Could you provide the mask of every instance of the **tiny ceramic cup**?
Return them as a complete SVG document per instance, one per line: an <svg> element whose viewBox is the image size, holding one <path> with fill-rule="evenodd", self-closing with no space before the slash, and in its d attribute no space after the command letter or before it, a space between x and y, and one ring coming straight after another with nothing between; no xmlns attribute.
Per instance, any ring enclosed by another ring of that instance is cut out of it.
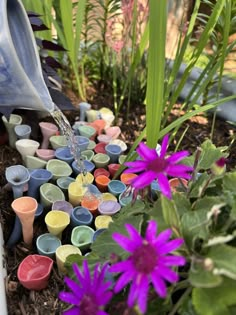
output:
<svg viewBox="0 0 236 315"><path fill-rule="evenodd" d="M67 200L68 198L68 189L69 185L73 182L75 182L75 179L72 177L61 177L56 180L56 182L57 186L62 190L66 198Z"/></svg>
<svg viewBox="0 0 236 315"><path fill-rule="evenodd" d="M31 127L29 125L25 124L20 124L22 125L16 125L14 128L16 134L18 139L29 139L30 137L31 131Z"/></svg>
<svg viewBox="0 0 236 315"><path fill-rule="evenodd" d="M78 174L75 180L75 181L79 183L80 185L85 186L89 184L92 184L94 180L94 176L89 172L88 171L85 175L82 173Z"/></svg>
<svg viewBox="0 0 236 315"><path fill-rule="evenodd" d="M91 137L95 136L96 132L96 129L91 126L87 125L82 125L78 127L78 130L80 135L85 137L88 138L93 138Z"/></svg>
<svg viewBox="0 0 236 315"><path fill-rule="evenodd" d="M49 139L50 144L53 149L55 150L62 147L66 147L67 145L67 141L65 136L63 135L57 135L55 136L51 136Z"/></svg>
<svg viewBox="0 0 236 315"><path fill-rule="evenodd" d="M109 225L112 221L113 223L112 217L108 215L98 215L95 219L95 224L96 230L103 228L108 228Z"/></svg>
<svg viewBox="0 0 236 315"><path fill-rule="evenodd" d="M94 165L95 163L96 168L106 168L108 165L110 161L110 157L106 154L100 153L98 153L94 155L93 159Z"/></svg>
<svg viewBox="0 0 236 315"><path fill-rule="evenodd" d="M26 156L34 156L34 155L36 151L39 147L40 143L36 141L29 139L20 139L15 142L15 145L17 150L21 155L24 162L26 161Z"/></svg>
<svg viewBox="0 0 236 315"><path fill-rule="evenodd" d="M103 215L109 215L111 216L115 214L121 209L121 205L116 201L108 200L109 201L104 201L99 204L98 209L99 213Z"/></svg>
<svg viewBox="0 0 236 315"><path fill-rule="evenodd" d="M69 214L63 211L55 210L51 211L49 211L45 217L45 222L47 226L48 231L53 235L61 239L62 235L62 233L67 226L68 226L70 222L70 218Z"/></svg>
<svg viewBox="0 0 236 315"><path fill-rule="evenodd" d="M54 259L56 250L60 245L61 247L61 240L57 237L49 233L44 233L46 234L40 234L42 235L38 236L36 240L36 244L37 250L40 255L46 256Z"/></svg>
<svg viewBox="0 0 236 315"><path fill-rule="evenodd" d="M55 156L55 150L49 149L37 149L36 152L37 157L45 161L47 161L54 158Z"/></svg>
<svg viewBox="0 0 236 315"><path fill-rule="evenodd" d="M110 180L107 176L103 175L100 175L96 177L95 180L96 184L98 188L101 192L107 192L108 188L108 184L110 181Z"/></svg>
<svg viewBox="0 0 236 315"><path fill-rule="evenodd" d="M106 144L110 143L110 142L112 139L112 137L105 134L99 134L101 135L97 136L97 139L99 143L106 143Z"/></svg>
<svg viewBox="0 0 236 315"><path fill-rule="evenodd" d="M110 177L110 175L109 171L104 168L97 168L96 170L95 168L94 174L94 178L95 178L100 175L103 175L107 177Z"/></svg>
<svg viewBox="0 0 236 315"><path fill-rule="evenodd" d="M53 184L49 183L46 183L40 186L40 203L47 209L51 208L51 207L53 203L54 202L58 200L65 200L65 198L64 194L60 188Z"/></svg>
<svg viewBox="0 0 236 315"><path fill-rule="evenodd" d="M92 161L94 155L94 151L92 150L87 150L89 149L85 150L81 153L81 154L85 160Z"/></svg>
<svg viewBox="0 0 236 315"><path fill-rule="evenodd" d="M188 181L186 179L182 178L178 179L180 178L173 178L169 180L169 182L172 192L178 192L176 191L183 192L184 190L184 186L186 189L188 185Z"/></svg>
<svg viewBox="0 0 236 315"><path fill-rule="evenodd" d="M122 151L123 154L127 149L127 146L125 142L119 139L112 139L109 143L109 144L113 144L118 145L121 147Z"/></svg>
<svg viewBox="0 0 236 315"><path fill-rule="evenodd" d="M88 122L92 122L98 119L100 115L99 111L92 109L90 109L86 111L86 117Z"/></svg>
<svg viewBox="0 0 236 315"><path fill-rule="evenodd" d="M52 210L56 210L63 211L67 213L71 216L72 210L73 212L73 208L72 204L67 201L63 200L61 200L53 202L52 206Z"/></svg>
<svg viewBox="0 0 236 315"><path fill-rule="evenodd" d="M108 165L108 169L111 175L111 178L113 178L118 170L119 170L120 166L120 164L113 163Z"/></svg>
<svg viewBox="0 0 236 315"><path fill-rule="evenodd" d="M34 156L30 156L30 155L25 157L25 163L26 167L30 170L37 169L42 169L46 167L47 163L45 160L43 160L40 158Z"/></svg>
<svg viewBox="0 0 236 315"><path fill-rule="evenodd" d="M118 196L123 193L126 189L126 185L120 181L118 180L111 180L108 184L108 191L113 194L113 195Z"/></svg>
<svg viewBox="0 0 236 315"><path fill-rule="evenodd" d="M110 163L117 163L119 157L122 152L122 150L120 146L115 144L107 144L105 148L106 152L106 153L110 158Z"/></svg>
<svg viewBox="0 0 236 315"><path fill-rule="evenodd" d="M47 162L46 169L52 173L53 175L53 181L56 181L58 178L63 177L69 177L72 173L72 169L68 164L68 163L61 160L53 159L52 159Z"/></svg>
<svg viewBox="0 0 236 315"><path fill-rule="evenodd" d="M133 194L131 193L128 195L127 196L124 192L124 194L120 194L119 197L119 202L122 207L123 207L131 203L133 199Z"/></svg>
<svg viewBox="0 0 236 315"><path fill-rule="evenodd" d="M53 260L50 258L45 256L39 255L33 254L35 255L29 255L24 258L20 264L17 271L17 276L19 280L20 283L26 288L30 290L34 290L38 291L46 288L48 284L48 282L53 265Z"/></svg>
<svg viewBox="0 0 236 315"><path fill-rule="evenodd" d="M81 202L81 206L85 207L86 208L91 212L93 216L96 216L98 213L98 206L100 202L100 197L99 199L96 195L90 194L85 194L82 199Z"/></svg>
<svg viewBox="0 0 236 315"><path fill-rule="evenodd" d="M59 273L64 274L68 273L64 265L66 260L69 255L76 254L81 256L82 254L79 248L73 245L69 244L59 246L56 250L56 261Z"/></svg>
<svg viewBox="0 0 236 315"><path fill-rule="evenodd" d="M121 133L121 131L120 127L116 126L111 126L113 127L109 127L105 129L105 132L107 135L112 137L112 139L117 139Z"/></svg>
<svg viewBox="0 0 236 315"><path fill-rule="evenodd" d="M75 161L73 161L72 166L73 172L74 172L76 176L81 173L85 170L85 172L88 172L92 173L95 168L95 164L92 162L87 160L83 160L81 163L81 165L77 165L79 164Z"/></svg>
<svg viewBox="0 0 236 315"><path fill-rule="evenodd" d="M76 246L82 251L88 250L92 242L94 231L91 227L85 225L81 225L73 228L71 235L71 243L75 246Z"/></svg>
<svg viewBox="0 0 236 315"><path fill-rule="evenodd" d="M85 121L86 115L86 111L90 110L91 108L91 104L90 104L86 102L83 102L79 103L80 119L80 121Z"/></svg>
<svg viewBox="0 0 236 315"><path fill-rule="evenodd" d="M64 147L56 149L55 153L55 157L58 159L63 161L69 164L71 164L73 162L74 158L71 152L69 147L67 146L68 147Z"/></svg>
<svg viewBox="0 0 236 315"><path fill-rule="evenodd" d="M102 200L105 201L114 200L112 201L117 201L117 198L112 194L108 192L104 192L106 193L102 193Z"/></svg>
<svg viewBox="0 0 236 315"><path fill-rule="evenodd" d="M94 149L94 151L97 155L97 153L101 153L106 154L106 152L105 148L107 144L103 142L101 142L97 144L96 145Z"/></svg>
<svg viewBox="0 0 236 315"><path fill-rule="evenodd" d="M89 225L92 223L93 217L93 216L90 211L86 208L81 206L78 206L74 208L71 215L71 226L73 227L81 225Z"/></svg>
<svg viewBox="0 0 236 315"><path fill-rule="evenodd" d="M55 135L58 131L58 127L54 124L47 122L40 122L39 124L41 131L41 132L43 136L43 140L41 144L41 148L43 149L47 149L49 145L49 141L50 137Z"/></svg>
<svg viewBox="0 0 236 315"><path fill-rule="evenodd" d="M128 155L125 155L121 154L118 159L118 163L122 165L125 161L127 156Z"/></svg>
<svg viewBox="0 0 236 315"><path fill-rule="evenodd" d="M96 145L95 141L94 141L90 139L89 138L89 143L87 147L88 150L94 150L94 149Z"/></svg>
<svg viewBox="0 0 236 315"><path fill-rule="evenodd" d="M97 119L92 122L88 124L97 130L96 131L96 132L99 136L102 133L105 127L106 123L103 119Z"/></svg>
<svg viewBox="0 0 236 315"><path fill-rule="evenodd" d="M126 185L130 185L134 178L135 178L139 175L132 173L122 173L120 176L120 180Z"/></svg>
<svg viewBox="0 0 236 315"><path fill-rule="evenodd" d="M81 184L75 181L70 184L68 188L68 195L69 201L74 207L80 205L81 201L87 190L87 188L82 186Z"/></svg>
<svg viewBox="0 0 236 315"><path fill-rule="evenodd" d="M92 242L95 242L99 235L100 235L108 229L105 228L99 228L101 229L97 229L94 234L93 237Z"/></svg>
<svg viewBox="0 0 236 315"><path fill-rule="evenodd" d="M89 144L89 139L86 137L79 135L81 136L75 136L74 139L76 144L81 152L87 149Z"/></svg>

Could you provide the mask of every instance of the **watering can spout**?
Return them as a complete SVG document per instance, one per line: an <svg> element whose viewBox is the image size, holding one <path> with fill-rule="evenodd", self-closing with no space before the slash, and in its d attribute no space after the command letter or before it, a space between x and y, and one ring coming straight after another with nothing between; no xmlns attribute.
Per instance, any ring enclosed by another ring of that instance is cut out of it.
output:
<svg viewBox="0 0 236 315"><path fill-rule="evenodd" d="M52 112L54 109L54 104L44 81L36 43L32 29L26 12L23 5L20 0L0 0L0 86L0 110L3 114L11 112L16 108L22 108L29 109Z"/></svg>

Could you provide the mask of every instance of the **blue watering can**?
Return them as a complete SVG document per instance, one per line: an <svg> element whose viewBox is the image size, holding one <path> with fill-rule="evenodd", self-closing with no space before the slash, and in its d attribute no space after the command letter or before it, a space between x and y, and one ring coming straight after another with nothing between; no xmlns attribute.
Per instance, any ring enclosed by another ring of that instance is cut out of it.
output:
<svg viewBox="0 0 236 315"><path fill-rule="evenodd" d="M32 29L26 12L20 0L0 0L0 110L3 114L11 112L15 108L21 108L52 112L54 109L54 104L44 81L36 43Z"/></svg>

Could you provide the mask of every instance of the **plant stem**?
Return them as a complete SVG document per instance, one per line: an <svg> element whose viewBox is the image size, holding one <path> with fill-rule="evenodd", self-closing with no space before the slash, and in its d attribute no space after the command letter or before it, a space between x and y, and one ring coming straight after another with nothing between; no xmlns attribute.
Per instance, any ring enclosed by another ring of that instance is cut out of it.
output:
<svg viewBox="0 0 236 315"><path fill-rule="evenodd" d="M191 285L190 288L189 286L178 301L174 306L172 310L168 315L172 315L176 314L177 311L187 296L191 293L192 289Z"/></svg>

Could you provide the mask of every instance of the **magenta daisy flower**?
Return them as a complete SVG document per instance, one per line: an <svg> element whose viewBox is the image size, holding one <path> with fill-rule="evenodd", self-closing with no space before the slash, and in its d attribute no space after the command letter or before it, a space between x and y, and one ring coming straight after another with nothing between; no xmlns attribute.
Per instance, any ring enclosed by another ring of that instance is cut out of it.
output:
<svg viewBox="0 0 236 315"><path fill-rule="evenodd" d="M142 142L138 145L137 152L142 159L131 162L127 162L123 165L130 167L123 172L128 173L141 173L133 180L131 184L135 189L141 189L151 184L152 181L157 179L161 191L167 198L171 199L171 191L167 176L178 177L188 179L192 178L189 173L194 169L192 167L181 164L176 164L189 155L188 151L182 151L178 152L166 157L166 154L169 138L167 134L163 139L161 147L160 154L157 153L155 149L151 149Z"/></svg>
<svg viewBox="0 0 236 315"><path fill-rule="evenodd" d="M165 298L167 294L166 281L173 283L179 280L178 274L169 267L174 266L183 266L186 262L184 256L179 256L169 255L169 253L175 250L183 244L184 240L182 239L169 240L172 233L171 229L163 230L157 237L157 225L155 221L149 221L144 239L142 238L136 229L132 225L128 224L125 225L130 237L130 238L127 237L118 233L113 233L113 239L123 248L130 253L130 256L124 261L116 263L108 270L111 272L115 272L122 273L114 287L114 292L116 293L122 290L128 283L132 282L130 288L127 302L129 307L131 307L137 302L142 313L146 313L148 292L150 283L152 283L155 290L160 297Z"/></svg>
<svg viewBox="0 0 236 315"><path fill-rule="evenodd" d="M64 315L108 315L108 313L103 310L104 306L109 302L112 296L112 292L108 290L112 283L108 281L106 283L104 280L105 274L107 270L108 265L107 264L102 267L101 271L98 263L96 266L94 272L93 278L91 277L87 262L88 261L84 260L83 265L83 274L80 270L76 264L73 264L73 270L79 282L76 282L66 276L64 280L66 284L72 292L63 292L65 291L59 293L59 298L63 301L74 306L68 310L63 312Z"/></svg>

